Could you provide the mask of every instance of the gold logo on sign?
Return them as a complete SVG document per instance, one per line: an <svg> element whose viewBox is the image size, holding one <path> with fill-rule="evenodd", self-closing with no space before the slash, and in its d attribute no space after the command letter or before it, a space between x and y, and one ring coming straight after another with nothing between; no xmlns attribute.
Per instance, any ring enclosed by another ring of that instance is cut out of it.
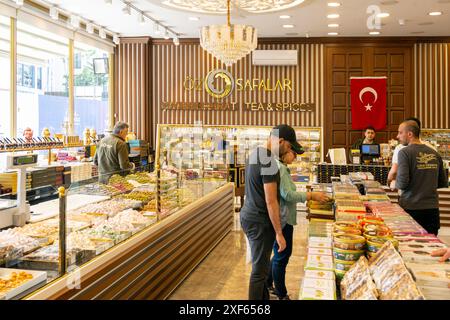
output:
<svg viewBox="0 0 450 320"><path fill-rule="evenodd" d="M423 164L429 164L427 163L433 160L436 160L436 156L434 154L430 154L419 152L419 156L417 157L416 158L418 163Z"/></svg>
<svg viewBox="0 0 450 320"><path fill-rule="evenodd" d="M204 83L204 87L208 94L215 98L220 99L227 97L232 91L234 87L234 80L232 76L228 71L222 69L218 69L209 72L206 77ZM222 89L217 89L214 85L215 80L219 78L223 79L225 84Z"/></svg>

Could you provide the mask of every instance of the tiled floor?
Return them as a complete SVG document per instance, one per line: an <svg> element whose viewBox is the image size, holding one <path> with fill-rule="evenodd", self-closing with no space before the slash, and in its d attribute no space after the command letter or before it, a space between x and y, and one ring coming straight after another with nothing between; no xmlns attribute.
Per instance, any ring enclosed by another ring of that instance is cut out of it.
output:
<svg viewBox="0 0 450 320"><path fill-rule="evenodd" d="M248 283L251 270L251 264L246 264L246 242L244 234L240 229L238 223L235 223L235 229L226 236L220 243L169 298L175 300L188 299L227 300L244 300L248 298ZM301 278L303 275L303 265L305 260L306 252L307 220L303 217L299 216L298 220L299 224L294 228L294 239L293 252L288 265L286 275L286 285L291 299L298 299Z"/></svg>
<svg viewBox="0 0 450 320"><path fill-rule="evenodd" d="M246 263L246 243L244 234L240 229L236 214L235 226L235 230L229 233L207 257L174 292L169 299L176 300L189 300L193 299L204 300L244 300L248 298L248 282L251 269L251 265ZM286 279L286 285L291 299L297 299L299 295L300 283L304 273L303 269L306 253L307 221L304 217L299 214L298 220L299 224L294 228L294 240L293 253L287 268ZM440 233L440 238L450 246L450 228L441 228Z"/></svg>

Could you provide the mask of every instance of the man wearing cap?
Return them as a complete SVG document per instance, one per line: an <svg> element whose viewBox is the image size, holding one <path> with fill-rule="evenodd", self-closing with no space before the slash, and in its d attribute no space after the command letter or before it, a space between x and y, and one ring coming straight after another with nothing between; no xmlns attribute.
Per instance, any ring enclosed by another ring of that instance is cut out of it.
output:
<svg viewBox="0 0 450 320"><path fill-rule="evenodd" d="M276 159L282 156L291 149L298 154L304 153L297 141L294 129L287 125L278 125L272 129L269 139L264 147L258 147L252 152L247 160L245 174L245 201L240 213L241 226L249 241L252 259L252 268L249 285L249 300L269 300L269 293L266 281L268 276L271 251L275 240L278 245L278 252L282 252L287 246L282 231L280 219L280 174Z"/></svg>

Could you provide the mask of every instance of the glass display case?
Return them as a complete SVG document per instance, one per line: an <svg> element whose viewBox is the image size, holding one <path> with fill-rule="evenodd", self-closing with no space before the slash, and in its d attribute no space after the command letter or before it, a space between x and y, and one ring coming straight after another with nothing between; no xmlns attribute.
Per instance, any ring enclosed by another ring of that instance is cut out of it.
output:
<svg viewBox="0 0 450 320"><path fill-rule="evenodd" d="M156 225L169 216L227 183L226 179L215 178L210 182L208 178L186 180L176 171L161 170L157 172L136 172L125 176L113 175L107 184L102 184L92 179L72 183L61 198L31 206L31 220L22 227L9 227L0 231L0 299L15 299L20 298L57 279L67 272L71 272L123 242ZM11 204L3 200L0 210L0 216L6 209L11 210ZM61 229L62 225L66 226L65 241L60 241ZM62 251L66 249L65 262L66 268L62 268ZM61 200L65 205L66 210L61 211ZM60 217L65 217L64 224L61 224Z"/></svg>
<svg viewBox="0 0 450 320"><path fill-rule="evenodd" d="M245 166L245 162L252 150L266 142L273 127L265 126L228 126L198 125L181 125L159 124L157 141L156 160L161 168L178 168L185 172L187 176L205 175L220 176L222 171L227 171L232 176L237 175L229 178L234 182L240 181L239 185L243 185L244 172L239 169ZM291 165L291 171L295 181L308 182L312 180L317 170L317 164L322 161L321 142L321 128L313 127L294 127L299 142L306 151L303 155L299 156L297 161Z"/></svg>
<svg viewBox="0 0 450 320"><path fill-rule="evenodd" d="M436 129L422 129L421 132L421 139L429 142L437 147L437 150L440 154L443 160L450 161L450 130Z"/></svg>

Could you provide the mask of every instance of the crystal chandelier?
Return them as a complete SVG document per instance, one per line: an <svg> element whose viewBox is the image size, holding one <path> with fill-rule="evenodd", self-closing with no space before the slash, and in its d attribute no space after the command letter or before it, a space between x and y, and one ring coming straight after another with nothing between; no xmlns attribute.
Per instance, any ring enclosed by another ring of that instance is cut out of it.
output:
<svg viewBox="0 0 450 320"><path fill-rule="evenodd" d="M257 47L257 31L254 27L245 25L236 25L230 23L230 0L227 0L227 25L212 25L203 27L200 32L200 44L202 48L224 63L227 67L231 65L247 55Z"/></svg>

